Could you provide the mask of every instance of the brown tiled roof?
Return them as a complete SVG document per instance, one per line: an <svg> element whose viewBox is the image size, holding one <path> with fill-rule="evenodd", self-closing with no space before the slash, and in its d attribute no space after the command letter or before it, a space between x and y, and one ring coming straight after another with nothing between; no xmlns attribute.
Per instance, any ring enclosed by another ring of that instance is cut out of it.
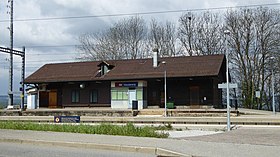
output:
<svg viewBox="0 0 280 157"><path fill-rule="evenodd" d="M165 68L167 72L167 77L189 77L212 76L218 76L225 58L224 55L210 55L206 56L198 56L159 58L160 63L157 68L153 68L153 63L152 58L147 59L127 60L110 60L105 62L113 66L113 69L104 75L100 77L98 75L100 67L99 66L102 61L84 62L67 63L49 64L45 65L25 79L25 83L37 83L58 82L81 81L115 80L142 79L155 78L159 78L163 77L164 72ZM161 63L163 60L166 64Z"/></svg>

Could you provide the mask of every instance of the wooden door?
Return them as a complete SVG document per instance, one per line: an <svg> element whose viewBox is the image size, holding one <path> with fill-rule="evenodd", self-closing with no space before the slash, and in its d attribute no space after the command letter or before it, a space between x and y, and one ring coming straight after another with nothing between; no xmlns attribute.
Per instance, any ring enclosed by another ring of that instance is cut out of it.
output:
<svg viewBox="0 0 280 157"><path fill-rule="evenodd" d="M191 87L190 88L190 105L199 105L200 104L199 101L199 86L193 86Z"/></svg>
<svg viewBox="0 0 280 157"><path fill-rule="evenodd" d="M57 91L50 91L49 94L49 108L56 108L57 106Z"/></svg>
<svg viewBox="0 0 280 157"><path fill-rule="evenodd" d="M39 94L39 107L44 107L42 108L47 107L48 107L49 101L49 92L44 91L40 91Z"/></svg>

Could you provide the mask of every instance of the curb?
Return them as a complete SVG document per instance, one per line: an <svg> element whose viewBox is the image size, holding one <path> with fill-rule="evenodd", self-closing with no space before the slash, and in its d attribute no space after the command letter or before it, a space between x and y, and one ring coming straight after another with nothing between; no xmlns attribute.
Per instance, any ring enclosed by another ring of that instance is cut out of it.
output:
<svg viewBox="0 0 280 157"><path fill-rule="evenodd" d="M225 125L226 123L226 117L167 117L169 118L161 117L103 117L81 116L80 124L81 123L130 123L128 122L135 124L169 124L167 123L176 124L193 124L214 125ZM266 116L256 117L253 116L249 117L233 117L230 122L234 125L261 125L266 126L271 125L280 126L280 119L279 121L280 116ZM0 116L0 121L10 121L29 122L50 123L54 123L54 117L52 116Z"/></svg>
<svg viewBox="0 0 280 157"><path fill-rule="evenodd" d="M149 147L133 146L121 145L105 144L91 143L73 142L53 141L34 140L16 139L0 139L0 142L16 143L25 144L30 144L49 145L56 146L81 148L92 149L97 149L108 150L117 151L134 152L141 153L154 154L161 157L169 156L170 157L191 157L191 155L188 155L169 150L163 148L155 147Z"/></svg>

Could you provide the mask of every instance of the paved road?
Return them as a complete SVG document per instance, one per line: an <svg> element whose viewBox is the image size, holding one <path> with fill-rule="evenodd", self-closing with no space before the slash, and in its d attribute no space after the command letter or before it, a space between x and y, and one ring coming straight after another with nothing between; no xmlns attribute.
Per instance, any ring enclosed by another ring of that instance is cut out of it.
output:
<svg viewBox="0 0 280 157"><path fill-rule="evenodd" d="M84 143L94 143L112 145L117 145L139 147L158 147L167 149L181 153L197 156L232 157L238 156L239 157L257 157L261 156L278 157L280 156L280 127L256 127L248 128L242 127L230 132L206 136L171 139L142 138L136 137L117 136L95 135L91 135L67 133L42 132L10 130L0 130L0 139L13 139L30 140L70 142L77 143L83 142Z"/></svg>
<svg viewBox="0 0 280 157"><path fill-rule="evenodd" d="M108 150L92 149L78 148L68 147L64 147L47 145L40 145L24 144L12 143L8 143L4 142L6 143L0 143L0 157L94 157L92 156L101 157L144 157L142 156L149 157L155 157L155 155L140 153L129 152L113 151Z"/></svg>
<svg viewBox="0 0 280 157"><path fill-rule="evenodd" d="M280 127L241 127L234 130L220 134L216 134L203 136L189 137L184 138L182 139L194 141L215 142L231 143L238 144L262 145L267 146L280 146ZM279 152L279 157L280 155L280 150Z"/></svg>

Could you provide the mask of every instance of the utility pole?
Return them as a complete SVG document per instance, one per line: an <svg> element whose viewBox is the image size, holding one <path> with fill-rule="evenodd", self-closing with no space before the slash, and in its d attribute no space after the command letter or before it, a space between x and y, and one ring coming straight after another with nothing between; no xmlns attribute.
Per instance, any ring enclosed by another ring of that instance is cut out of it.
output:
<svg viewBox="0 0 280 157"><path fill-rule="evenodd" d="M25 90L24 86L25 72L25 47L23 47L22 50L22 52L20 56L22 57L22 67L21 71L22 69L21 76L21 96L20 94L21 100L21 111L25 110L24 109L24 98Z"/></svg>
<svg viewBox="0 0 280 157"><path fill-rule="evenodd" d="M25 109L24 108L24 86L25 70L25 47L23 47L22 51L14 50L9 49L11 48L0 47L0 52L2 52L10 54L12 50L12 54L18 56L22 57L22 67L21 71L22 69L21 76L21 110Z"/></svg>
<svg viewBox="0 0 280 157"><path fill-rule="evenodd" d="M9 97L8 106L11 107L13 106L13 0L8 0L8 1L10 4L10 26L9 31L10 29L10 59L9 76L9 88L8 95Z"/></svg>

